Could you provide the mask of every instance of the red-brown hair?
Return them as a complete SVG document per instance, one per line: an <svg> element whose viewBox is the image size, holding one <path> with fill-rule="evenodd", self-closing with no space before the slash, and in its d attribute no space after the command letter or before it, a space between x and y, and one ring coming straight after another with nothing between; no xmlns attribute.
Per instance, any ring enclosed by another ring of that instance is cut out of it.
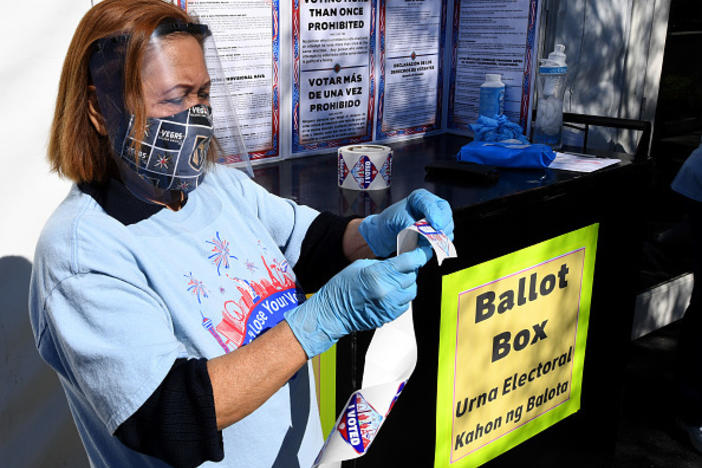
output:
<svg viewBox="0 0 702 468"><path fill-rule="evenodd" d="M167 20L175 20L179 22L196 22L181 9L162 0L103 0L88 11L80 22L74 34L63 65L48 148L48 156L52 170L76 182L104 181L108 176L110 161L110 145L107 137L99 134L89 118L89 92L90 78L89 63L93 49L92 45L96 40L119 34L129 34L131 38L126 52L124 74L124 93L126 107L135 114L135 128L144 128L146 117L142 96L140 66L151 35L158 25Z"/></svg>

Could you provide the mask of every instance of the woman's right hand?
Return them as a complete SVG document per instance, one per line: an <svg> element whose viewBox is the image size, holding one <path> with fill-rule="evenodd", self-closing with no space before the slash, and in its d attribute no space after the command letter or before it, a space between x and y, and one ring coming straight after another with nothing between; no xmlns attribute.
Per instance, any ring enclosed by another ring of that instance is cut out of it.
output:
<svg viewBox="0 0 702 468"><path fill-rule="evenodd" d="M416 282L418 269L432 257L432 250L427 246L423 246L392 258L380 261L364 259L355 261L336 275L315 294L303 304L285 313L285 318L309 358L321 353L330 347L339 339L350 332L374 329L396 318L408 309L410 303L416 296L417 289Z"/></svg>

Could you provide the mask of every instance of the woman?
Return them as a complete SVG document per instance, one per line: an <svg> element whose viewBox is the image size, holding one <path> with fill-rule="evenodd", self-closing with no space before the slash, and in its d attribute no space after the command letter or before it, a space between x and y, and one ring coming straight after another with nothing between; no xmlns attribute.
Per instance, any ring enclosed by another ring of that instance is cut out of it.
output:
<svg viewBox="0 0 702 468"><path fill-rule="evenodd" d="M397 232L423 216L451 236L453 223L448 202L420 190L375 216L349 220L316 211L269 194L240 171L204 162L213 160L212 119L209 97L211 84L201 47L208 31L179 9L160 0L104 0L91 9L79 24L64 63L48 154L54 170L76 183L45 226L37 247L30 293L30 316L39 353L57 372L91 463L96 466L193 466L217 460L226 466L310 466L323 443L307 361L349 332L376 328L401 314L416 294L416 272L432 254L426 246L388 260L358 260L367 257L388 257L394 252ZM298 285L318 292L305 303Z"/></svg>

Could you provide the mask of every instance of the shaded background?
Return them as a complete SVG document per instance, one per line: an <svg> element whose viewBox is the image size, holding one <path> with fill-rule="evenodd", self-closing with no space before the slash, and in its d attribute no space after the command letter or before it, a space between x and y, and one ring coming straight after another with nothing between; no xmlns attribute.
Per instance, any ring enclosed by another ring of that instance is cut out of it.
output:
<svg viewBox="0 0 702 468"><path fill-rule="evenodd" d="M87 466L87 462L55 374L39 358L35 350L27 313L27 292L34 246L44 222L68 191L69 184L50 172L45 158L47 139L62 61L73 31L82 15L90 6L90 0L26 0L2 5L5 19L3 39L0 43L0 72L4 109L0 133L7 144L0 157L6 172L0 191L0 380L0 458L4 466ZM569 71L565 111L655 121L653 152L657 162L657 189L651 200L651 240L665 255L684 244L662 241L656 237L678 223L680 215L671 201L668 184L684 159L699 142L702 125L702 96L700 59L695 56L702 45L702 18L700 0L620 0L543 0L541 57L557 43L566 43ZM602 147L631 151L635 143L633 134L601 130L590 140ZM642 282L642 288L686 267L683 253L675 261L651 267L658 277ZM281 170L279 185L288 186L290 175ZM284 39L280 50L291 50Z"/></svg>

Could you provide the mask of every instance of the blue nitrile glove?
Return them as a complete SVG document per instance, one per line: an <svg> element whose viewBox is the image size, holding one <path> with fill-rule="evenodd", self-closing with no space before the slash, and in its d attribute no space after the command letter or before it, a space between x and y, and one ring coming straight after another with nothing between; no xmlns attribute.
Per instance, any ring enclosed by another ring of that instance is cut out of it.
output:
<svg viewBox="0 0 702 468"><path fill-rule="evenodd" d="M500 167L533 168L543 168L548 167L555 158L555 154L549 146L542 144L517 144L501 142L490 142L472 141L462 147L457 155L458 160Z"/></svg>
<svg viewBox="0 0 702 468"><path fill-rule="evenodd" d="M527 138L523 135L521 126L511 121L503 114L495 119L481 115L475 123L469 125L473 131L475 141L496 142L508 140L517 140L524 144L528 143Z"/></svg>
<svg viewBox="0 0 702 468"><path fill-rule="evenodd" d="M396 238L398 233L410 225L425 217L430 225L436 229L441 230L452 240L454 226L451 209L449 203L428 191L424 189L419 189L412 192L409 196L387 208L379 214L366 217L359 226L359 231L375 255L379 257L389 257L396 249Z"/></svg>
<svg viewBox="0 0 702 468"><path fill-rule="evenodd" d="M417 270L431 258L432 252L426 245L387 260L357 260L330 279L322 288L301 305L284 313L284 317L309 358L322 353L342 337L354 331L371 330L395 319L405 311L416 295Z"/></svg>

